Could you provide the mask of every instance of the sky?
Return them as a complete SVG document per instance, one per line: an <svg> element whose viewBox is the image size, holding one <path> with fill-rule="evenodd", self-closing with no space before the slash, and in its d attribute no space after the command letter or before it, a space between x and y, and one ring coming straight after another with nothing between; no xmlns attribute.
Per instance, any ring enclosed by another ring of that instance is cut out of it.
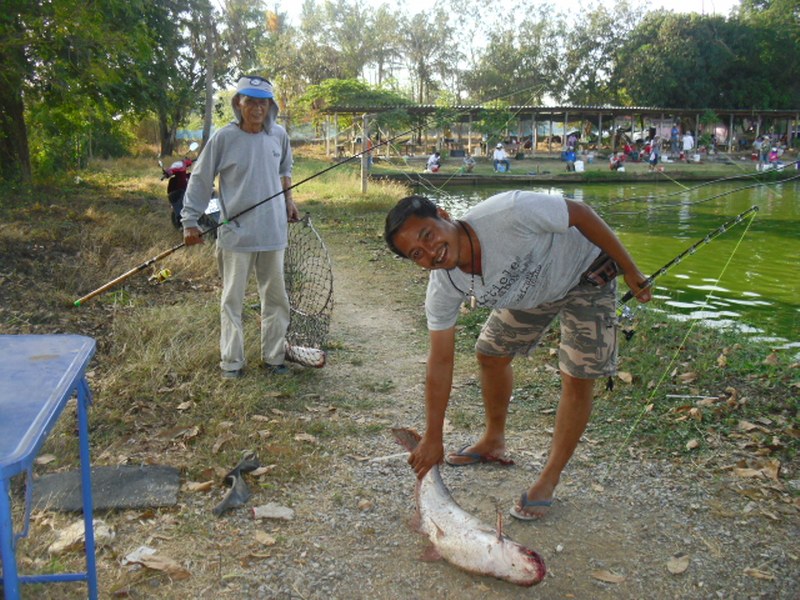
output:
<svg viewBox="0 0 800 600"><path fill-rule="evenodd" d="M648 7L652 10L663 8L680 13L696 12L702 14L714 14L726 16L730 13L731 8L739 6L739 0L646 0ZM407 8L408 14L415 14L431 8L434 4L434 0L364 0L364 6L368 7L386 4L393 8ZM288 13L293 24L298 24L302 4L302 0L267 0L267 6L278 5L280 11L284 11ZM615 0L603 0L607 5L612 6ZM582 0L574 0L579 6ZM560 2L555 5L561 8Z"/></svg>

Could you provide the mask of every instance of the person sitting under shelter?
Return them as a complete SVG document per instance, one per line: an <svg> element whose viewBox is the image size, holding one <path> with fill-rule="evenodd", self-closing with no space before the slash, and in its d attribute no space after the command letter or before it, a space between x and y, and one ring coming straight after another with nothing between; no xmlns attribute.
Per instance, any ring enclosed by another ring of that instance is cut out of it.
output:
<svg viewBox="0 0 800 600"><path fill-rule="evenodd" d="M570 145L565 152L566 169L569 173L575 171L575 166L576 156L574 148Z"/></svg>
<svg viewBox="0 0 800 600"><path fill-rule="evenodd" d="M622 153L615 153L610 156L609 165L610 170L615 171L619 170L623 165L626 156Z"/></svg>
<svg viewBox="0 0 800 600"><path fill-rule="evenodd" d="M474 168L476 163L473 157L469 153L465 153L463 160L463 164L462 171L464 172L471 173Z"/></svg>
<svg viewBox="0 0 800 600"><path fill-rule="evenodd" d="M493 166L495 172L508 172L510 169L510 164L508 155L506 152L502 143L498 143L494 151L493 158ZM499 168L502 164L504 167L502 170Z"/></svg>
<svg viewBox="0 0 800 600"><path fill-rule="evenodd" d="M440 152L436 151L428 158L426 167L428 171L435 173L439 171L441 166L441 159Z"/></svg>

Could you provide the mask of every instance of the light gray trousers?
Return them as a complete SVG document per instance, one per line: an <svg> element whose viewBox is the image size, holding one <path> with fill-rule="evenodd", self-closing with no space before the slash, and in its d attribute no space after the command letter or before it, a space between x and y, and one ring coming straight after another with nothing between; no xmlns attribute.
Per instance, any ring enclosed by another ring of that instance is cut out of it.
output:
<svg viewBox="0 0 800 600"><path fill-rule="evenodd" d="M289 323L289 302L285 287L283 267L284 251L240 252L217 248L217 260L223 283L221 299L220 367L224 370L236 370L245 366L244 335L242 320L243 304L250 272L255 271L261 306L261 358L264 363L275 365L284 363L286 333Z"/></svg>

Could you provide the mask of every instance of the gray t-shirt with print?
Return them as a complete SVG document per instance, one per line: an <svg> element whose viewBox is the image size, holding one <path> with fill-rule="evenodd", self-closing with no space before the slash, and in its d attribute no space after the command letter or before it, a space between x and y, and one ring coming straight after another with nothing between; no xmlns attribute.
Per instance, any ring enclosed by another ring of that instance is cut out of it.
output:
<svg viewBox="0 0 800 600"><path fill-rule="evenodd" d="M567 205L562 196L522 191L509 191L492 196L474 207L461 219L472 227L480 242L482 262L482 276L475 275L475 295L479 305L494 308L526 309L563 298L580 280L582 274L599 254L601 250L570 225ZM443 269L431 270L425 304L429 330L443 330L455 326L461 304L471 286L472 275L455 268L449 271Z"/></svg>

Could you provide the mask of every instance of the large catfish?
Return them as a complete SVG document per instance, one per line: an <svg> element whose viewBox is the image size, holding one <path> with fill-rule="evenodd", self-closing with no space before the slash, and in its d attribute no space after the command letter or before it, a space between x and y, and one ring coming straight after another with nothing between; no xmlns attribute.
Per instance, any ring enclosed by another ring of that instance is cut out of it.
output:
<svg viewBox="0 0 800 600"><path fill-rule="evenodd" d="M514 541L503 533L499 515L497 529L489 527L462 509L454 499L442 480L438 466L434 466L421 480L417 480L415 491L417 510L415 524L420 532L428 537L432 545L423 556L431 560L441 558L468 572L495 577L521 586L531 586L541 581L546 573L546 567L540 555ZM391 430L399 444L412 452L420 440L420 435L414 430L396 428Z"/></svg>

